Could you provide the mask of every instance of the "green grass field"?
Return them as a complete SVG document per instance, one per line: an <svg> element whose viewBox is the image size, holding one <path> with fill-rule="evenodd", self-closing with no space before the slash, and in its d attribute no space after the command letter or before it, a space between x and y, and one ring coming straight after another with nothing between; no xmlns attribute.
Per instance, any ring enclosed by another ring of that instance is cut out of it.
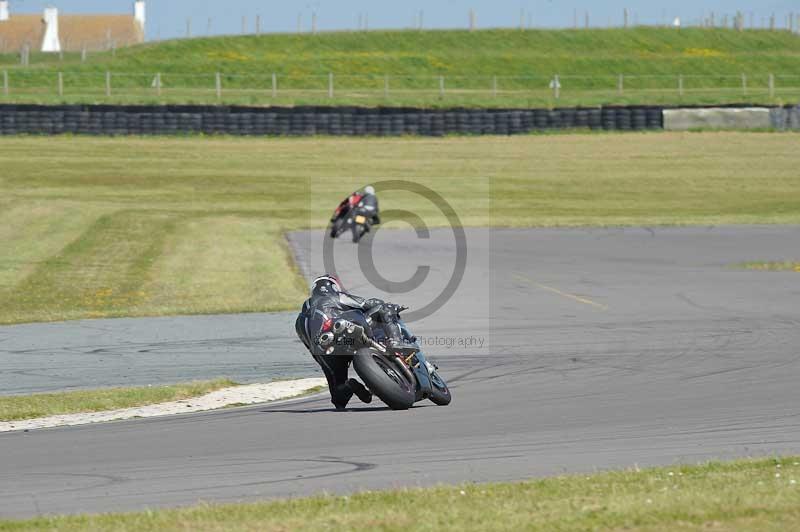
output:
<svg viewBox="0 0 800 532"><path fill-rule="evenodd" d="M797 530L800 526L800 465L798 457L741 461L558 477L518 483L485 484L365 493L348 496L328 496L251 504L227 505L206 505L180 509L124 514L43 518L19 522L0 521L0 531L56 530L61 531L228 531L343 530L497 531L622 530L648 531L713 530L747 530L770 531Z"/></svg>
<svg viewBox="0 0 800 532"><path fill-rule="evenodd" d="M222 102L263 105L315 104L529 106L617 103L719 103L741 101L776 103L800 101L800 37L789 32L752 30L741 32L723 29L641 27L634 29L562 30L402 31L341 32L317 34L283 34L174 40L95 54L83 65L78 54L67 54L61 62L57 55L35 54L30 67L20 67L17 55L0 55L0 69L8 69L11 89L6 101L69 102L217 102L214 73L222 72ZM561 77L561 99L556 101L548 85L555 74ZM112 71L112 97L105 97L105 72ZM156 72L162 75L163 94L158 98L153 87ZM328 73L334 73L335 99L328 99ZM775 97L768 96L768 74L775 74ZM64 72L64 95L57 95L57 74ZM272 98L272 73L278 75L278 94ZM684 96L678 93L678 75L684 76ZM445 76L445 95L440 95L439 76ZM618 74L625 74L622 94L618 90ZM740 75L747 74L746 91ZM497 94L492 90L497 76Z"/></svg>
<svg viewBox="0 0 800 532"><path fill-rule="evenodd" d="M181 384L142 387L106 388L66 392L34 394L21 396L0 396L0 421L15 421L67 414L105 411L149 405L198 397L219 389L236 386L236 383L227 379L217 379L210 381L200 381Z"/></svg>
<svg viewBox="0 0 800 532"><path fill-rule="evenodd" d="M324 138L280 139L216 138L4 138L0 152L0 276L0 324L105 317L290 310L297 308L306 293L305 283L297 273L283 236L286 230L324 226L339 199L364 184L389 178L412 180L434 188L449 201L467 226L545 226L758 223L800 223L800 154L797 134L729 133L579 134L468 138L348 139ZM382 196L383 208L406 208L419 214L430 226L445 223L434 206L418 197L393 191Z"/></svg>

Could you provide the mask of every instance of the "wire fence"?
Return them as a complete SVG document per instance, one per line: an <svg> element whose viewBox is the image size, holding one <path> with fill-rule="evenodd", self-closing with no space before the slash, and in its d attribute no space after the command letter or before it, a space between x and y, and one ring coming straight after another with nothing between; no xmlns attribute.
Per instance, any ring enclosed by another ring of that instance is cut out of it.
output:
<svg viewBox="0 0 800 532"><path fill-rule="evenodd" d="M613 98L647 98L655 95L679 99L693 95L712 94L746 97L800 97L800 74L772 73L747 73L724 75L679 75L614 74L590 76L570 75L490 75L474 76L342 75L288 76L277 73L261 74L213 72L189 74L159 73L44 71L16 70L0 70L0 99L19 101L20 97L73 98L141 98L150 101L173 101L177 100L209 102L246 97L254 103L267 103L271 100L299 99L332 100L342 99L393 100L472 98L491 101L512 98L533 98L557 101L567 97L590 96Z"/></svg>

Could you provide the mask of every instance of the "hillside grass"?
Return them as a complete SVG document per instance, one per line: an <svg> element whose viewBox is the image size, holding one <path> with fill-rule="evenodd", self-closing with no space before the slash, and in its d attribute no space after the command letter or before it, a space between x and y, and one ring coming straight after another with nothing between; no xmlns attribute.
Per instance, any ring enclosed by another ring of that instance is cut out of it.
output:
<svg viewBox="0 0 800 532"><path fill-rule="evenodd" d="M12 90L5 100L52 102L216 102L214 73L222 72L222 102L244 104L341 104L455 106L541 106L614 103L721 103L739 101L779 103L800 101L800 37L785 31L750 30L742 32L726 29L637 27L633 29L531 30L494 29L471 32L460 30L340 32L316 34L279 34L171 40L94 54L83 65L78 54L67 54L62 62L53 54L34 54L32 67L21 67L15 54L0 55L0 67L9 70ZM561 98L555 101L548 82L559 73L562 85ZM112 98L105 97L105 71L114 72ZM776 95L771 99L767 90L769 73L776 74ZM64 72L64 96L57 96L56 71ZM163 94L158 98L153 85L156 72L162 73ZM327 94L329 72L335 74L335 98L331 100ZM279 92L275 99L271 93L271 73L277 73ZM617 93L619 74L625 74L623 94ZM684 76L684 96L678 94L678 75ZM445 76L445 96L439 93L439 76ZM742 73L748 76L746 92L742 87ZM386 75L390 92L384 94ZM491 88L497 76L497 94Z"/></svg>
<svg viewBox="0 0 800 532"><path fill-rule="evenodd" d="M215 505L209 504L172 510L150 510L138 513L39 518L26 521L0 521L0 531L56 530L61 531L230 531L341 530L430 531L607 530L664 531L697 530L797 530L800 526L800 461L790 457L643 469L585 475L573 475L514 483L471 484L456 486L360 493L348 496L325 496L249 504Z"/></svg>
<svg viewBox="0 0 800 532"><path fill-rule="evenodd" d="M220 389L236 386L236 383L228 379L217 379L209 381L198 381L179 384L139 387L124 387L12 396L0 396L0 422L10 422L65 414L98 412L137 407L198 397Z"/></svg>
<svg viewBox="0 0 800 532"><path fill-rule="evenodd" d="M366 139L318 138L50 138L22 137L2 139L0 165L0 324L87 318L293 310L308 293L290 255L284 235L287 230L324 227L337 202L352 190L384 179L403 179L429 186L446 198L465 225L502 227L770 223L800 224L800 135L793 133L635 133L599 135L575 134L493 137ZM380 194L383 209L403 208L418 214L430 227L447 223L433 204L415 195L399 191Z"/></svg>

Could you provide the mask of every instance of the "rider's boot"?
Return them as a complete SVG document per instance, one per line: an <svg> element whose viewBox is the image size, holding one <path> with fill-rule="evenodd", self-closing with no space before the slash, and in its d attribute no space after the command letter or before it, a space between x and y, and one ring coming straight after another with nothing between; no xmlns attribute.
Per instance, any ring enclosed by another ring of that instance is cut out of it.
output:
<svg viewBox="0 0 800 532"><path fill-rule="evenodd" d="M349 378L347 382L348 386L357 397L364 403L370 403L372 400L372 394L363 384L353 378Z"/></svg>
<svg viewBox="0 0 800 532"><path fill-rule="evenodd" d="M417 348L403 338L399 325L395 323L387 323L385 327L388 338L388 347L392 350L407 355L409 355L417 351Z"/></svg>

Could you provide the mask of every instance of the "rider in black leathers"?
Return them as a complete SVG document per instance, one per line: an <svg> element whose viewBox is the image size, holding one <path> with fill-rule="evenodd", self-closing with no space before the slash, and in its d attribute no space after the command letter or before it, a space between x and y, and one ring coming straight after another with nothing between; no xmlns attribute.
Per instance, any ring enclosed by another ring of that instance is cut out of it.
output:
<svg viewBox="0 0 800 532"><path fill-rule="evenodd" d="M334 321L338 319L344 319L362 326L369 336L371 327L365 316L372 316L372 322L382 326L389 345L398 350L406 350L411 348L403 338L397 321L400 308L396 305L386 303L379 299L366 299L344 292L338 279L332 275L324 275L314 280L311 287L311 296L304 302L295 324L297 335L324 371L329 387L332 402L338 410L344 409L354 394L367 404L371 401L372 395L360 382L347 376L352 356L326 352L327 347L320 345L320 337L323 332L330 330Z"/></svg>

